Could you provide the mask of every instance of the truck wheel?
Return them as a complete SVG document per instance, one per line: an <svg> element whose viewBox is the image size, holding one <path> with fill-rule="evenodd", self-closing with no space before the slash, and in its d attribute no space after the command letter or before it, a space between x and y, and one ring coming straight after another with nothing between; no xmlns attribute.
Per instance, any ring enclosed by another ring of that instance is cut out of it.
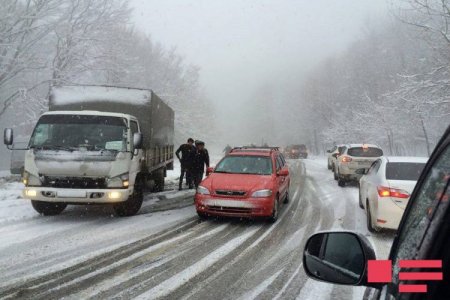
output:
<svg viewBox="0 0 450 300"><path fill-rule="evenodd" d="M41 201L31 200L31 203L33 207L38 213L43 215L46 216L51 216L60 214L67 207L67 203L57 203Z"/></svg>
<svg viewBox="0 0 450 300"><path fill-rule="evenodd" d="M153 190L153 192L160 192L164 191L165 181L164 172L161 170L159 171L153 175L153 179L155 184Z"/></svg>
<svg viewBox="0 0 450 300"><path fill-rule="evenodd" d="M332 167L329 161L328 160L327 166L328 170L332 170Z"/></svg>
<svg viewBox="0 0 450 300"><path fill-rule="evenodd" d="M333 171L334 175L334 180L338 180L338 175L335 168L336 168L335 166Z"/></svg>
<svg viewBox="0 0 450 300"><path fill-rule="evenodd" d="M135 184L133 194L125 201L114 205L113 207L116 214L116 215L121 217L130 216L137 214L137 213L141 207L143 202L143 187L142 182L141 180L137 180Z"/></svg>
<svg viewBox="0 0 450 300"><path fill-rule="evenodd" d="M345 186L346 182L345 180L338 175L338 186L343 187Z"/></svg>

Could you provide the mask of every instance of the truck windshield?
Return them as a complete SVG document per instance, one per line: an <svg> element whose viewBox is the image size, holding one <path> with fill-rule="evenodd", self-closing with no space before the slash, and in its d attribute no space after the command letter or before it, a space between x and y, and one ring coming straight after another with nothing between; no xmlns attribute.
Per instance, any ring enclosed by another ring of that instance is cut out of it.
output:
<svg viewBox="0 0 450 300"><path fill-rule="evenodd" d="M127 129L125 118L106 116L82 115L65 115L45 115L40 118L35 128L30 140L30 148L39 148L51 150L76 150L80 149L95 150L103 150L126 151Z"/></svg>

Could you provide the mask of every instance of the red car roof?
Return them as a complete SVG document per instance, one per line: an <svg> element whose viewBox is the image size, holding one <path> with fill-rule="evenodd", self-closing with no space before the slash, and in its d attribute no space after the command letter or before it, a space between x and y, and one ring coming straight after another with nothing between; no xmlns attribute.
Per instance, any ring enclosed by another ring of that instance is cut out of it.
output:
<svg viewBox="0 0 450 300"><path fill-rule="evenodd" d="M227 155L232 156L265 156L270 157L272 152L273 151L267 150L268 151L255 150L248 149L244 150L235 150Z"/></svg>

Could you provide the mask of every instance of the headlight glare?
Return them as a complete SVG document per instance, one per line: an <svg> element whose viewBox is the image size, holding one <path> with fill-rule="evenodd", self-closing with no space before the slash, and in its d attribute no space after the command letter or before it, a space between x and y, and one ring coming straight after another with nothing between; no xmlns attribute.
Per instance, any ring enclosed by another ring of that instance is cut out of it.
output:
<svg viewBox="0 0 450 300"><path fill-rule="evenodd" d="M272 195L272 190L268 189L262 189L264 190L259 190L254 192L252 195L252 197L258 198L262 198L269 197Z"/></svg>
<svg viewBox="0 0 450 300"><path fill-rule="evenodd" d="M206 195L210 195L210 193L208 189L202 186L198 186L197 191L198 194Z"/></svg>
<svg viewBox="0 0 450 300"><path fill-rule="evenodd" d="M129 173L125 173L114 177L107 180L107 186L110 188L125 188L129 186Z"/></svg>
<svg viewBox="0 0 450 300"><path fill-rule="evenodd" d="M42 184L40 179L26 171L24 171L22 175L22 183L26 186L39 186Z"/></svg>

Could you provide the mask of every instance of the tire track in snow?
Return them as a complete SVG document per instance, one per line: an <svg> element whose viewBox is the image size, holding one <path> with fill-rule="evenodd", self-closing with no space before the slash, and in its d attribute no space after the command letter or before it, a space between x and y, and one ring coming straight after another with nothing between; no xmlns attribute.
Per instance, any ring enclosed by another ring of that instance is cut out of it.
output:
<svg viewBox="0 0 450 300"><path fill-rule="evenodd" d="M107 265L161 242L170 238L197 225L198 223L196 218L191 218L161 232L139 240L102 254L67 268L53 272L48 273L42 276L28 280L21 284L15 284L3 287L0 293L0 298L15 297L29 297L34 298L35 293L43 292L77 278L91 272L97 268Z"/></svg>

